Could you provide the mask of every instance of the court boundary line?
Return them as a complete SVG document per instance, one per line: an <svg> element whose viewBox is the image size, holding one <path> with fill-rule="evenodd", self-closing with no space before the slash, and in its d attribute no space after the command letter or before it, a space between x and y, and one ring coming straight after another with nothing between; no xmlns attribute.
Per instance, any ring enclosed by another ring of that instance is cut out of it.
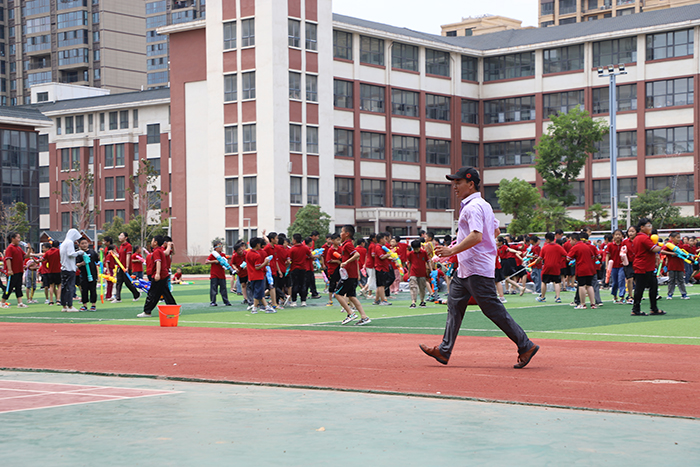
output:
<svg viewBox="0 0 700 467"><path fill-rule="evenodd" d="M265 382L252 382L166 376L160 375L117 373L96 372L69 370L41 369L11 368L0 367L0 371L8 371L32 373L57 374L71 374L95 376L125 378L139 378L166 381L197 383L222 384L240 386L253 386L275 388L307 390L330 391L377 395L446 400L455 400L517 406L534 407L590 412L657 417L698 421L700 417L685 416L607 409L598 409L583 407L527 402L460 396L365 389L341 388L326 386L302 385ZM109 402L107 401L94 401L90 402L73 404L78 405L99 402ZM139 396L143 397L153 397L151 396ZM185 391L177 391L181 393Z"/></svg>

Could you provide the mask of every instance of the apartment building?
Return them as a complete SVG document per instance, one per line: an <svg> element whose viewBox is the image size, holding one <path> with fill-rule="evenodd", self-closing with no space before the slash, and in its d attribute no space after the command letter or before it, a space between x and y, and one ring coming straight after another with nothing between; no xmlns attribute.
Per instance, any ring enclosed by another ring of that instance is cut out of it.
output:
<svg viewBox="0 0 700 467"><path fill-rule="evenodd" d="M540 0L539 11L539 27L546 27L556 25L562 25L628 15L643 12L684 6L700 3L698 0Z"/></svg>

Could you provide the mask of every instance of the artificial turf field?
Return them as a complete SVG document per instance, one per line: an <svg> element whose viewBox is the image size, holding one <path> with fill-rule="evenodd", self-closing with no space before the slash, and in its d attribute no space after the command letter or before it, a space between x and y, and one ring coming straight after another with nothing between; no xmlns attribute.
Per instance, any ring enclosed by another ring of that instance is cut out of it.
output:
<svg viewBox="0 0 700 467"><path fill-rule="evenodd" d="M596 310L576 310L568 304L573 300L573 292L562 292L562 304L553 304L554 294L548 292L548 303L535 302L535 295L527 294L523 296L508 295L507 309L532 339L565 339L601 341L700 345L700 285L697 292L689 287L690 300L660 300L659 307L668 313L664 316L630 317L631 305L612 304L609 291L601 290L601 297L606 305ZM426 308L409 308L410 298L408 293L401 293L391 299L393 306L373 306L369 300L361 299L365 310L372 320L370 325L360 327L353 324L341 326L340 322L344 316L337 302L331 307L326 306L327 294L321 299L309 299L307 307L286 308L275 314L251 314L242 303L241 296L229 294L233 307L224 307L219 296L218 307L209 307L209 280L196 280L193 285L174 285L173 295L182 306L179 326L190 327L313 330L356 332L408 333L443 335L447 306L429 303ZM33 304L26 308L0 309L0 322L23 323L68 323L160 326L155 309L152 318L140 319L135 316L142 311L144 297L134 304L128 291L124 290L121 304L98 303L98 312L63 313L58 306ZM474 306L469 306L460 334L474 336L502 336L501 332ZM665 287L660 287L660 293L665 297ZM646 299L641 309L649 308ZM319 291L324 285L318 283Z"/></svg>

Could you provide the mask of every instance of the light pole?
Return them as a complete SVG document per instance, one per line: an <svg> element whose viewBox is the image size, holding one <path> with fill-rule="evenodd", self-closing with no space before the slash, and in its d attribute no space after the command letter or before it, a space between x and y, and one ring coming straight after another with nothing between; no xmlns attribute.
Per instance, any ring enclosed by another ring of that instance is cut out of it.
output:
<svg viewBox="0 0 700 467"><path fill-rule="evenodd" d="M178 218L174 217L168 217L168 236L172 238L171 230L172 226L172 220L176 220Z"/></svg>
<svg viewBox="0 0 700 467"><path fill-rule="evenodd" d="M618 217L617 194L618 189L617 168L617 146L616 123L617 102L616 89L616 76L619 75L627 74L624 64L619 64L616 71L615 65L608 65L607 68L602 67L598 67L598 77L609 77L609 103L610 125L610 153L611 175L610 193L611 195L611 231L618 229Z"/></svg>
<svg viewBox="0 0 700 467"><path fill-rule="evenodd" d="M626 211L627 215L627 230L629 230L630 226L631 218L630 220L631 212L631 199L638 198L638 196L636 195L626 195L627 201L627 207Z"/></svg>

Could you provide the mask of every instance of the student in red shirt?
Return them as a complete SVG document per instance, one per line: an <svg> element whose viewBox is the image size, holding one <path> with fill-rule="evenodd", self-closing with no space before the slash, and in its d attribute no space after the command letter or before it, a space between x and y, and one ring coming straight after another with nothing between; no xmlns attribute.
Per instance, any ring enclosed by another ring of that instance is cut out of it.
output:
<svg viewBox="0 0 700 467"><path fill-rule="evenodd" d="M671 300L676 286L678 286L681 293L681 299L689 299L686 292L685 281L685 261L674 253L666 256L667 260L668 276L669 279L668 284L667 300ZM688 246L689 245L681 245L679 232L672 232L669 237L669 242L686 251Z"/></svg>
<svg viewBox="0 0 700 467"><path fill-rule="evenodd" d="M104 257L104 274L111 277L115 277L115 268L117 267L116 262L112 254L115 250L115 246L110 244L106 247L106 251ZM107 300L112 300L112 294L113 290L114 282L110 280L105 281L107 285L106 296Z"/></svg>
<svg viewBox="0 0 700 467"><path fill-rule="evenodd" d="M350 225L346 225L341 228L340 238L342 242L340 249L341 254L340 275L341 280L338 285L338 289L335 296L348 316L341 322L341 326L349 323L357 318L357 314L350 308L348 303L352 303L359 314L361 318L355 325L362 326L371 323L356 295L356 290L358 282L358 268L356 263L359 259L359 254L355 249L353 243L353 239L355 232L354 226Z"/></svg>
<svg viewBox="0 0 700 467"><path fill-rule="evenodd" d="M212 254L210 254L205 263L210 265L210 306L217 306L216 299L217 293L221 293L222 300L225 306L232 306L228 299L228 290L226 284L226 271L213 252ZM223 246L220 242L215 244L214 249L220 256L225 258L223 251Z"/></svg>
<svg viewBox="0 0 700 467"><path fill-rule="evenodd" d="M622 230L618 229L613 233L612 242L608 242L605 248L605 263L610 270L610 278L609 282L611 286L611 292L613 296L614 303L624 303L625 289L625 279L624 270L620 253L622 247L623 235Z"/></svg>
<svg viewBox="0 0 700 467"><path fill-rule="evenodd" d="M24 271L24 260L26 255L20 244L21 238L19 233L9 233L7 238L8 246L5 251L4 262L5 273L8 278L8 284L5 291L2 296L2 303L0 307L5 308L9 308L10 306L7 300L12 292L14 291L17 299L19 308L27 308L26 304L22 303L22 279Z"/></svg>
<svg viewBox="0 0 700 467"><path fill-rule="evenodd" d="M563 247L556 242L554 233L550 232L545 234L545 245L541 248L540 256L542 259L542 287L540 296L535 299L539 302L546 301L547 284L554 283L555 293L555 303L561 303L560 293L561 291L561 264L566 258L567 254Z"/></svg>
<svg viewBox="0 0 700 467"><path fill-rule="evenodd" d="M247 290L248 276L248 272L246 260L246 246L244 242L239 242L234 247L234 251L229 262L237 275L241 286L244 304L252 306L252 299L248 298Z"/></svg>
<svg viewBox="0 0 700 467"><path fill-rule="evenodd" d="M374 248L374 260L377 285L377 298L374 303L376 305L392 305L387 299L390 295L390 287L394 280L392 267L389 253L384 251L382 247L387 245L388 234L384 233L377 234L377 242Z"/></svg>
<svg viewBox="0 0 700 467"><path fill-rule="evenodd" d="M166 267L166 255L164 247L165 240L163 236L159 235L152 238L151 244L153 251L147 260L147 275L151 281L151 285L145 302L143 312L136 317L143 318L152 316L152 311L156 307L162 295L166 304L173 305L177 304L169 289L168 283L169 279L168 269Z"/></svg>
<svg viewBox="0 0 700 467"><path fill-rule="evenodd" d="M50 284L48 275L49 271L45 257L46 252L51 248L51 244L48 242L46 242L41 245L41 249L42 257L40 258L39 269L38 271L41 277L42 283L42 287L44 291L45 297L45 304L50 304L49 293Z"/></svg>
<svg viewBox="0 0 700 467"><path fill-rule="evenodd" d="M306 302L308 286L306 283L306 265L307 261L311 256L311 250L303 243L301 234L295 233L292 237L293 246L289 251L291 283L292 283L291 303L290 307L296 307L296 300L298 295L301 301L301 306L306 306Z"/></svg>
<svg viewBox="0 0 700 467"><path fill-rule="evenodd" d="M627 232L627 238L624 239L621 244L621 250L620 254L622 259L623 269L626 282L627 304L634 304L633 296L634 280L634 269L633 264L635 255L633 242L638 232L636 226L630 226Z"/></svg>
<svg viewBox="0 0 700 467"><path fill-rule="evenodd" d="M284 299L283 305L286 306L290 303L291 299L290 297L291 293L288 271L289 253L289 240L284 233L280 233L278 236L278 243L275 248L277 267L278 270L281 275L279 278L279 283L281 288L282 296Z"/></svg>
<svg viewBox="0 0 700 467"><path fill-rule="evenodd" d="M409 269L409 288L412 302L409 308L416 308L416 302L419 295L420 297L420 307L426 307L425 298L426 278L430 269L429 259L425 250L421 249L421 244L420 240L412 240L411 245L412 250L407 255L407 266Z"/></svg>
<svg viewBox="0 0 700 467"><path fill-rule="evenodd" d="M376 281L376 277L374 253L374 247L376 243L376 234L371 234L368 238L366 258L364 265L367 276L367 281L365 285L361 290L367 298L371 298L373 294L372 292L377 290Z"/></svg>
<svg viewBox="0 0 700 467"><path fill-rule="evenodd" d="M127 289L132 293L133 301L137 301L140 297L140 293L133 284L130 278L131 263L133 251L132 246L129 241L128 232L120 232L118 237L120 244L116 252L118 256L121 266L118 266L116 278L117 279L114 299L114 303L121 303L121 295L122 285L126 285Z"/></svg>
<svg viewBox="0 0 700 467"><path fill-rule="evenodd" d="M278 295L277 287L278 283L274 280L278 278L279 272L277 269L277 260L276 256L277 254L276 245L278 241L277 234L274 232L270 232L266 238L262 236L262 240L267 242L262 249L264 257L272 257L269 265L273 283L270 285L266 279L265 286L270 292L270 305L275 308L281 305L278 301L278 297L283 297L283 291Z"/></svg>
<svg viewBox="0 0 700 467"><path fill-rule="evenodd" d="M134 249L131 260L131 270L134 276L138 279L143 279L143 266L145 261L142 255L142 248L139 246L135 246Z"/></svg>
<svg viewBox="0 0 700 467"><path fill-rule="evenodd" d="M656 275L656 257L655 253L670 254L666 249L662 251L662 247L652 242L650 238L652 234L652 224L650 220L646 218L641 218L637 226L638 232L633 241L634 251L634 260L633 264L636 287L634 293L634 300L631 316L644 316L648 314L640 311L641 303L645 289L649 287L650 315L663 315L667 314L663 310L659 310L657 305L658 287L658 281Z"/></svg>
<svg viewBox="0 0 700 467"><path fill-rule="evenodd" d="M341 261L340 257L342 256L340 252L341 238L339 234L335 233L330 235L330 246L327 247L325 251L325 257L324 261L327 266L327 270L329 283L328 287L329 299L327 306L333 306L333 298L337 289L337 285L340 280L340 275L339 268Z"/></svg>
<svg viewBox="0 0 700 467"><path fill-rule="evenodd" d="M267 313L276 313L275 309L268 305L264 297L265 291L265 269L269 264L271 260L266 257L265 253L262 249L263 239L255 237L250 240L250 248L246 254L246 258L249 280L249 286L253 299L253 305L250 310L252 314L257 313L260 307Z"/></svg>
<svg viewBox="0 0 700 467"><path fill-rule="evenodd" d="M314 269L314 264L313 257L311 254L307 259L305 264L306 276L306 286L308 293L312 299L317 299L321 297L317 292L315 283L316 281ZM307 237L304 241L310 252L314 249L314 242L312 237Z"/></svg>
<svg viewBox="0 0 700 467"><path fill-rule="evenodd" d="M586 295L590 299L591 305L591 309L597 309L594 293L593 284L593 278L596 273L594 247L581 240L580 234L575 232L570 235L570 241L571 247L567 255L568 258L575 259L576 280L578 284L578 291L581 302L575 309L586 309Z"/></svg>
<svg viewBox="0 0 700 467"><path fill-rule="evenodd" d="M541 288L542 280L541 276L542 272L542 261L540 257L541 249L539 245L539 236L533 235L528 238L530 250L528 254L526 248L526 257L529 253L530 259L528 262L531 268L531 276L535 285L535 292L541 295Z"/></svg>
<svg viewBox="0 0 700 467"><path fill-rule="evenodd" d="M50 299L49 305L59 304L61 277L61 269L59 244L56 240L51 242L46 242L50 245L44 256L44 262L48 270L49 301Z"/></svg>

